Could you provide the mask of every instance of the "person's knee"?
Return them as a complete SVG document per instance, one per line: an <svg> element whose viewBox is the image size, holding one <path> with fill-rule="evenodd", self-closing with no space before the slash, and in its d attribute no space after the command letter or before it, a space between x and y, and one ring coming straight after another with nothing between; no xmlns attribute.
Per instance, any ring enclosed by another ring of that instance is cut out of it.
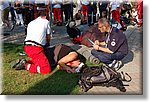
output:
<svg viewBox="0 0 150 102"><path fill-rule="evenodd" d="M51 73L51 69L46 69L44 70L39 70L41 71L37 73L43 74L47 74Z"/></svg>
<svg viewBox="0 0 150 102"><path fill-rule="evenodd" d="M47 74L51 73L51 67L48 65L45 66L41 68L39 67L37 67L37 72L41 74Z"/></svg>
<svg viewBox="0 0 150 102"><path fill-rule="evenodd" d="M36 64L38 65L37 68L37 72L41 74L47 74L51 72L51 67L49 61L45 58L46 59L42 58L44 59L42 60L38 63Z"/></svg>
<svg viewBox="0 0 150 102"><path fill-rule="evenodd" d="M91 52L92 55L95 55L97 51L94 49L92 49Z"/></svg>

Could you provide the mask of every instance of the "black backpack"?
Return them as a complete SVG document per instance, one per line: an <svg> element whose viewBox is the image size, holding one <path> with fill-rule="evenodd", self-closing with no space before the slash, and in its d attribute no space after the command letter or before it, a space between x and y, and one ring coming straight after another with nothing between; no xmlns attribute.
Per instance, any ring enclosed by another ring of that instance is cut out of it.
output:
<svg viewBox="0 0 150 102"><path fill-rule="evenodd" d="M70 38L76 38L81 35L81 32L75 25L71 27L70 26L69 27L70 23L74 22L75 24L75 21L69 21L66 25L67 34L68 34Z"/></svg>
<svg viewBox="0 0 150 102"><path fill-rule="evenodd" d="M124 85L123 82L123 81L130 82L132 80L130 76L126 73L125 73L129 78L127 81L123 72L120 73L116 71L115 70L110 68L105 65L102 65L100 66L85 67L82 71L81 76L79 81L79 85L82 89L82 91L86 92L94 86L98 86L115 87L121 91L124 92L126 92L126 90L124 86L130 86L128 85Z"/></svg>

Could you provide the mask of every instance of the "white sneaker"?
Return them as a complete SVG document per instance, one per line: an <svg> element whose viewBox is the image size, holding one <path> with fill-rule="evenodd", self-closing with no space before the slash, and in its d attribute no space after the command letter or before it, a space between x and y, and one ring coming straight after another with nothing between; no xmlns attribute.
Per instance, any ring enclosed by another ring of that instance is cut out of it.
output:
<svg viewBox="0 0 150 102"><path fill-rule="evenodd" d="M113 62L107 65L107 66L111 68L114 67L117 62L117 60L114 60Z"/></svg>
<svg viewBox="0 0 150 102"><path fill-rule="evenodd" d="M117 63L117 66L113 67L118 71L122 66L123 68L123 64L124 65L122 61L117 61L116 65Z"/></svg>
<svg viewBox="0 0 150 102"><path fill-rule="evenodd" d="M80 73L81 70L84 65L84 63L82 61L80 64L75 70L76 73Z"/></svg>
<svg viewBox="0 0 150 102"><path fill-rule="evenodd" d="M123 65L124 65L122 61L120 61L114 60L112 63L107 65L109 68L113 68L118 71Z"/></svg>

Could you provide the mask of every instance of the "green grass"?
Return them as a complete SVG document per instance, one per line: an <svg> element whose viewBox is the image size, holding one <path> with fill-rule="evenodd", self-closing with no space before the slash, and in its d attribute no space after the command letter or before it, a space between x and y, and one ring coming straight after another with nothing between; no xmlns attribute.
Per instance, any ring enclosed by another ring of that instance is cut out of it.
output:
<svg viewBox="0 0 150 102"><path fill-rule="evenodd" d="M81 92L79 85L78 87L79 74L70 74L64 71L57 70L57 68L53 68L53 69L52 73L46 75L36 74L32 74L25 70L16 70L12 69L10 63L12 63L10 62L19 58L28 58L25 56L19 56L19 52L22 52L23 50L23 45L9 44L4 43L2 51L3 51L3 90L2 94L4 95L21 94L35 94L40 95L38 94L46 95L44 94L53 95L58 95L62 94L63 95L76 94L80 94ZM93 65L87 62L85 63L88 63L89 65Z"/></svg>

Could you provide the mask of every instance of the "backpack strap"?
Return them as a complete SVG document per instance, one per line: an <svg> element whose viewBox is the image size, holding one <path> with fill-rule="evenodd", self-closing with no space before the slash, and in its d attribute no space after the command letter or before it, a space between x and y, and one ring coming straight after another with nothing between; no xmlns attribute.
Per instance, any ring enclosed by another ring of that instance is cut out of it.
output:
<svg viewBox="0 0 150 102"><path fill-rule="evenodd" d="M104 74L108 81L109 80L110 80L111 77L107 69L105 68L107 67L102 67L102 70Z"/></svg>
<svg viewBox="0 0 150 102"><path fill-rule="evenodd" d="M127 73L124 74L124 72L122 70L121 73L123 77L122 76L122 81L129 82L132 80L131 76ZM125 77L125 75L129 77L128 81Z"/></svg>

